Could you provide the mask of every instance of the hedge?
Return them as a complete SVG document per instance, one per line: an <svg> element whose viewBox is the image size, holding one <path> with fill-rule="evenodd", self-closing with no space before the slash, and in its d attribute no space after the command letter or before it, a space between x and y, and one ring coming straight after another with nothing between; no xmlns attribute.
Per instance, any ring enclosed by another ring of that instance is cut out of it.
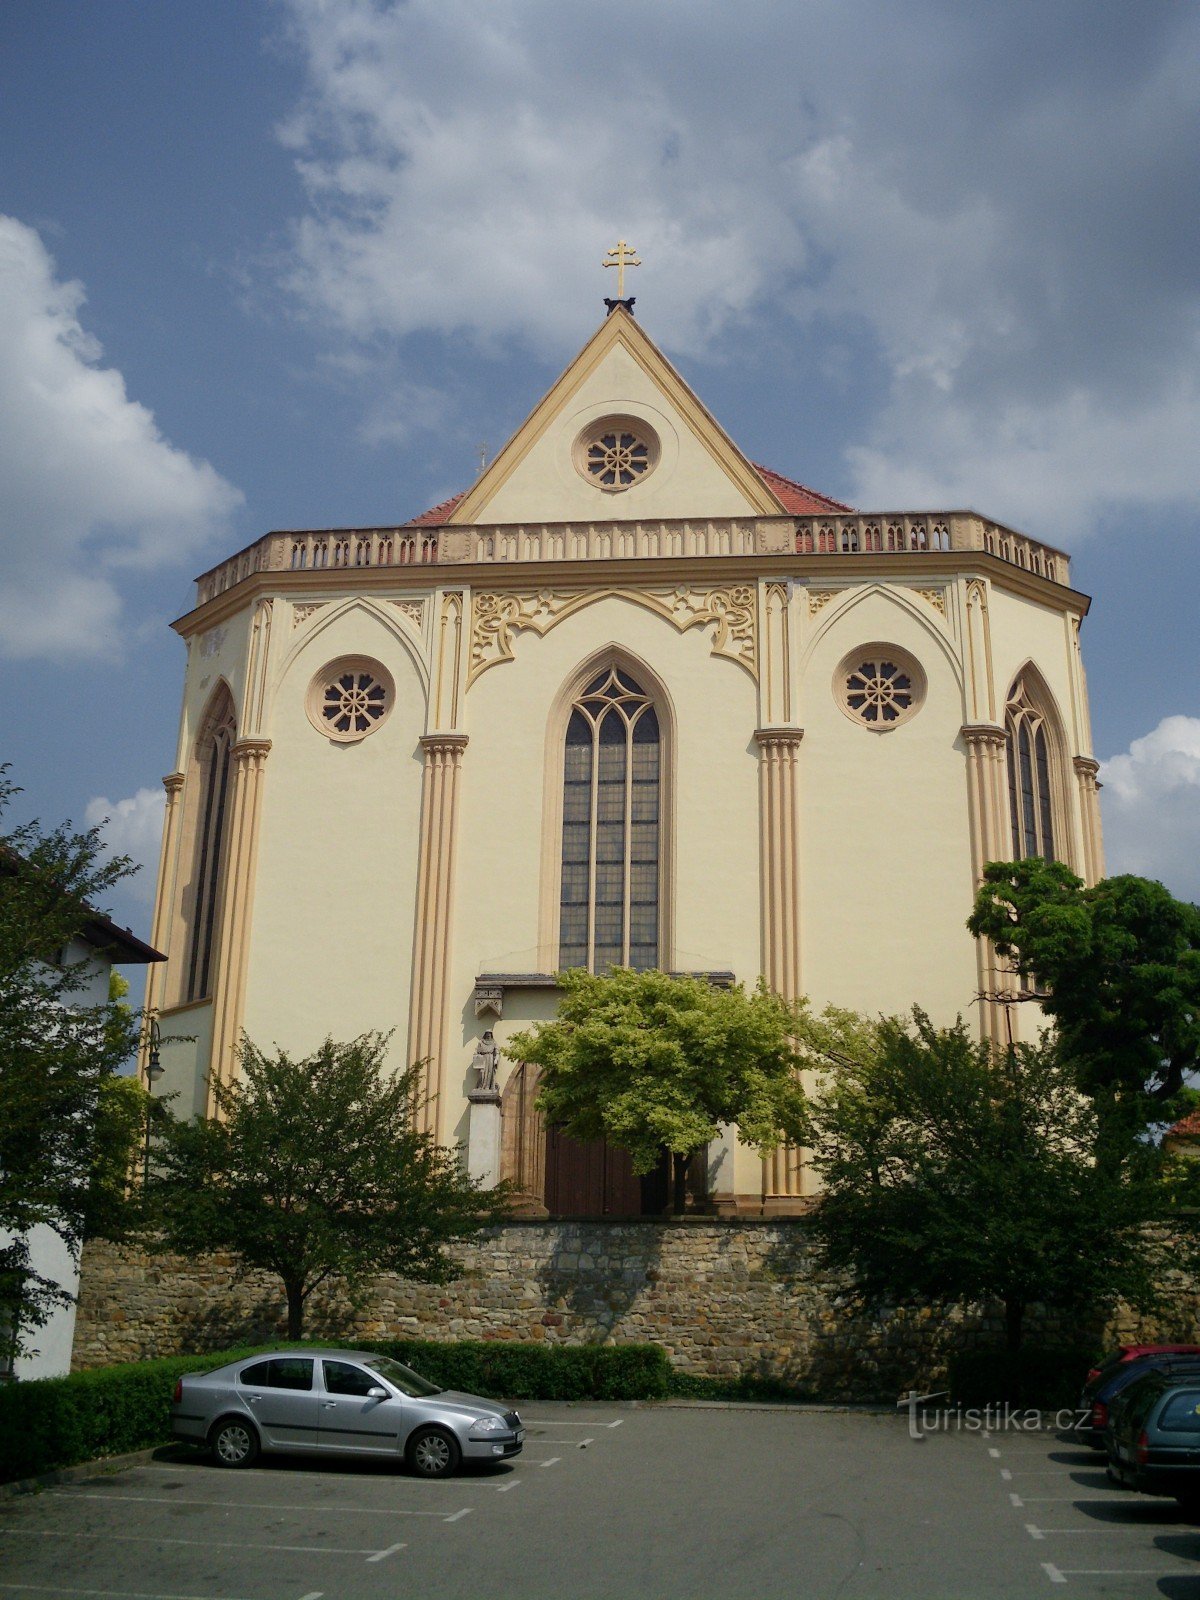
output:
<svg viewBox="0 0 1200 1600"><path fill-rule="evenodd" d="M70 1466L162 1444L170 1438L168 1406L177 1380L183 1373L209 1370L269 1349L292 1348L278 1343L87 1370L65 1377L13 1383L0 1388L0 1482L26 1478ZM667 1396L672 1372L665 1353L656 1346L572 1346L493 1341L446 1342L404 1340L359 1342L354 1348L374 1350L410 1364L439 1385L505 1399L582 1400L653 1399Z"/></svg>

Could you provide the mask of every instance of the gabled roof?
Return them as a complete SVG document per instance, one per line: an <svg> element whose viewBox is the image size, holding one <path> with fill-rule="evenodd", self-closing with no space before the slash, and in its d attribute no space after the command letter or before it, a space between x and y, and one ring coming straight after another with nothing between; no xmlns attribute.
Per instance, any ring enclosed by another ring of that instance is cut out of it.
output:
<svg viewBox="0 0 1200 1600"><path fill-rule="evenodd" d="M1166 1137L1181 1138L1195 1138L1200 1137L1200 1108L1189 1113L1172 1125L1167 1131Z"/></svg>
<svg viewBox="0 0 1200 1600"><path fill-rule="evenodd" d="M854 508L814 490L759 463L751 463L756 473L779 500L786 512L795 515L815 515L825 512L841 513L852 512ZM419 527L444 525L450 522L451 514L463 499L467 491L462 491L410 520L405 526Z"/></svg>

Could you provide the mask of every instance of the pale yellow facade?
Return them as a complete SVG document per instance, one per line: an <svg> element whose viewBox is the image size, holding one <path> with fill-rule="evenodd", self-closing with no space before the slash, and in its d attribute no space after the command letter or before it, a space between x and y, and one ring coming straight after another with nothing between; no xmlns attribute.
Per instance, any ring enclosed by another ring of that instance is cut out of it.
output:
<svg viewBox="0 0 1200 1600"><path fill-rule="evenodd" d="M1091 882L1104 870L1079 628L1088 600L1069 588L1066 557L972 512L859 514L813 496L811 509L788 510L789 484L754 469L620 306L470 491L436 520L384 529L270 535L199 580L199 605L176 625L189 647L179 744L171 776L153 942L169 956L149 998L170 1037L162 1059L180 1111L211 1109L210 1078L235 1074L240 1037L302 1053L371 1028L391 1031L394 1062L429 1060L427 1123L445 1143L479 1143L476 1049L487 1026L498 1042L555 1007L548 976L560 966L566 725L591 679L615 666L652 705L657 721L657 964L665 969L768 980L783 993L880 1013L921 1005L941 1022L968 1015L986 1035L1001 1037L1007 976L963 927L984 861L1013 856L1005 707L1017 684L1033 699L1041 767L1030 756L1029 828L1053 830L1053 851ZM730 1135L710 1156L711 1190L725 1210L788 1209L812 1188L800 1151L763 1163ZM512 1063L501 1057L497 1172L544 1200L544 1137ZM893 720L868 721L858 686L869 662ZM332 721L345 682L363 728ZM603 484L604 463L620 459L629 482Z"/></svg>

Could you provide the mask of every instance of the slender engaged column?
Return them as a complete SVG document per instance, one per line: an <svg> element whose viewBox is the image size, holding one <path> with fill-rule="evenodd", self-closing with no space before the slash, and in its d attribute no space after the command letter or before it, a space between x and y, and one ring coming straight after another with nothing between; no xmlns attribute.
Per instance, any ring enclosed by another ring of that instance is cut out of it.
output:
<svg viewBox="0 0 1200 1600"><path fill-rule="evenodd" d="M971 832L973 888L979 889L985 864L993 860L1008 860L1012 853L1004 804L1006 781L1006 741L1004 729L991 724L968 724L961 729L967 755L967 793ZM976 939L978 985L981 996L996 996L1011 988L1011 976L1001 968L990 940ZM988 998L980 1001L982 1036L998 1044L1008 1041L1002 1001Z"/></svg>
<svg viewBox="0 0 1200 1600"><path fill-rule="evenodd" d="M459 732L423 735L421 742L425 757L420 828L417 910L411 991L408 1062L426 1061L425 1102L421 1114L421 1127L441 1140L440 1118L446 1048L446 999L451 931L459 772L468 736Z"/></svg>
<svg viewBox="0 0 1200 1600"><path fill-rule="evenodd" d="M165 943L171 917L176 869L181 794L184 786L184 773L175 772L162 779L166 795L160 855L157 874L151 937L152 948L169 955ZM163 963L153 963L148 967L144 1006L145 1012L149 1014L159 1010ZM149 1045L149 1037L144 1035L139 1046L138 1065L140 1075L145 1079Z"/></svg>
<svg viewBox="0 0 1200 1600"><path fill-rule="evenodd" d="M1079 792L1084 854L1084 877L1089 887L1097 883L1104 874L1104 854L1101 817L1099 803L1098 762L1089 757L1076 756L1073 763Z"/></svg>
<svg viewBox="0 0 1200 1600"><path fill-rule="evenodd" d="M213 1001L213 1028L209 1070L208 1115L216 1115L214 1084L231 1082L236 1076L244 1010L244 993L257 857L258 837L264 767L272 742L265 739L242 739L233 745L233 786L221 902L221 912Z"/></svg>
<svg viewBox="0 0 1200 1600"><path fill-rule="evenodd" d="M762 971L771 987L786 1001L795 1001L800 995L800 914L797 787L798 752L804 729L792 726L776 726L757 729L754 736L759 748L760 830L760 895L762 926ZM781 1146L763 1164L764 1195L798 1196L803 1193L801 1152L793 1146Z"/></svg>

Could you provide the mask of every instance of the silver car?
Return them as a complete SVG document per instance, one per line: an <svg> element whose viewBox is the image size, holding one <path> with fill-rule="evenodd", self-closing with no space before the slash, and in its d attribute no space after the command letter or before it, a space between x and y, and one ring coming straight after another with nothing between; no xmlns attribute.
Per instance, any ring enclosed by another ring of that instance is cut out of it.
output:
<svg viewBox="0 0 1200 1600"><path fill-rule="evenodd" d="M210 1446L218 1464L229 1467L248 1466L262 1450L344 1455L402 1456L415 1473L430 1478L454 1473L463 1460L498 1461L521 1453L525 1434L518 1412L478 1396L438 1388L396 1360L365 1351L318 1350L247 1358L206 1373L185 1375L177 1382L171 1406L172 1432L177 1439Z"/></svg>

